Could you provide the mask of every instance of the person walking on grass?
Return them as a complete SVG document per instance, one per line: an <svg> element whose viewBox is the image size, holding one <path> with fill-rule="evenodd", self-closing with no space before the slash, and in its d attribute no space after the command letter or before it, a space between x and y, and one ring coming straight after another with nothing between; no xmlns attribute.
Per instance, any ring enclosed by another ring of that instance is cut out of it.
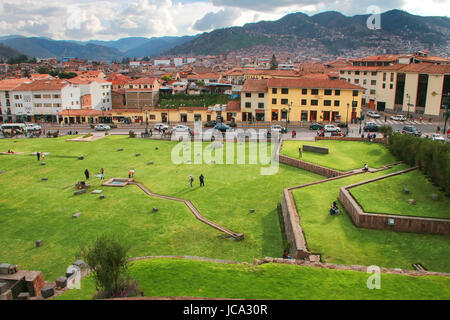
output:
<svg viewBox="0 0 450 320"><path fill-rule="evenodd" d="M200 182L200 186L202 187L205 186L204 179L204 177L202 173L199 178Z"/></svg>
<svg viewBox="0 0 450 320"><path fill-rule="evenodd" d="M194 179L192 175L190 175L190 185L191 189L193 186Z"/></svg>
<svg viewBox="0 0 450 320"><path fill-rule="evenodd" d="M90 174L87 168L84 173L87 181L89 181Z"/></svg>
<svg viewBox="0 0 450 320"><path fill-rule="evenodd" d="M40 152L36 152L37 160L38 161L40 161Z"/></svg>
<svg viewBox="0 0 450 320"><path fill-rule="evenodd" d="M104 176L105 178L104 173L104 168L101 168L101 180L104 180Z"/></svg>

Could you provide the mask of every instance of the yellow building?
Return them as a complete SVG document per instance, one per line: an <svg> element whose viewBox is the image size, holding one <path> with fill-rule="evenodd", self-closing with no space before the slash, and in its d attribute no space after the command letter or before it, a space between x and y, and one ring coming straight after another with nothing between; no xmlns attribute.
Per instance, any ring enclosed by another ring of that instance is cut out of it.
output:
<svg viewBox="0 0 450 320"><path fill-rule="evenodd" d="M305 78L298 79L270 79L267 81L268 93L268 117L265 121L285 121L287 120L297 122L332 122L339 120L346 123L355 120L361 116L361 103L363 88L341 80L332 80L326 77L316 78Z"/></svg>

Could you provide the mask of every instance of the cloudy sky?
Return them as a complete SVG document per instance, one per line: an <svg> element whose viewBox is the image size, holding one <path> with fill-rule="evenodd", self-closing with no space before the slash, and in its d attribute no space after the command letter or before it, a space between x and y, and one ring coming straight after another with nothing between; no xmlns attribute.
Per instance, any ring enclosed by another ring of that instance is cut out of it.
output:
<svg viewBox="0 0 450 320"><path fill-rule="evenodd" d="M264 20L276 20L289 13L300 11L312 15L323 11L334 10L350 15L368 13L368 7L375 5L383 12L394 8L402 9L414 14L435 16L448 14L450 10L450 0L258 0L58 0L0 0L0 36L15 34L27 36L43 36L60 40L64 39L83 40L93 39L104 40L113 40L130 36L142 36L146 37L172 35L190 35L228 26L241 26L246 23Z"/></svg>

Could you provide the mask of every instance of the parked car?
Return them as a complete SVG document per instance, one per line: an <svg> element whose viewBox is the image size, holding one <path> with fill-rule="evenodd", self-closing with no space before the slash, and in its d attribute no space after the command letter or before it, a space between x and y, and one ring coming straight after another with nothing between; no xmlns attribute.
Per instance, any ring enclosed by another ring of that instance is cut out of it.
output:
<svg viewBox="0 0 450 320"><path fill-rule="evenodd" d="M380 116L377 112L373 111L368 111L367 114L369 117L374 118L380 118Z"/></svg>
<svg viewBox="0 0 450 320"><path fill-rule="evenodd" d="M97 124L95 127L95 131L106 131L111 129L112 128L108 125L104 124Z"/></svg>
<svg viewBox="0 0 450 320"><path fill-rule="evenodd" d="M157 130L162 130L160 131L167 130L170 128L168 126L162 123L158 123L154 125L154 129Z"/></svg>
<svg viewBox="0 0 450 320"><path fill-rule="evenodd" d="M30 124L26 124L26 130L29 131L40 131L42 129L40 125L29 123Z"/></svg>
<svg viewBox="0 0 450 320"><path fill-rule="evenodd" d="M432 134L432 140L437 141L445 141L445 138L441 135L437 133L433 133L435 134Z"/></svg>
<svg viewBox="0 0 450 320"><path fill-rule="evenodd" d="M214 129L219 131L222 132L226 132L232 129L231 128L231 127L223 123L221 123L217 124L214 128Z"/></svg>
<svg viewBox="0 0 450 320"><path fill-rule="evenodd" d="M211 128L217 125L217 121L215 120L211 120L213 121L206 122L204 126L205 127L211 127Z"/></svg>
<svg viewBox="0 0 450 320"><path fill-rule="evenodd" d="M325 125L324 130L326 132L339 132L341 131L339 127L332 125Z"/></svg>
<svg viewBox="0 0 450 320"><path fill-rule="evenodd" d="M363 127L364 132L378 132L380 127L379 125L378 125L374 122L366 122L364 128Z"/></svg>
<svg viewBox="0 0 450 320"><path fill-rule="evenodd" d="M172 131L175 133L191 133L191 129L187 126L182 125L178 125L174 127L173 127Z"/></svg>
<svg viewBox="0 0 450 320"><path fill-rule="evenodd" d="M393 115L395 116L391 116L390 119L392 120L401 121L405 121L406 119L407 118L403 115Z"/></svg>
<svg viewBox="0 0 450 320"><path fill-rule="evenodd" d="M401 132L403 134L408 134L420 137L422 134L421 132L417 130L414 126L404 126Z"/></svg>
<svg viewBox="0 0 450 320"><path fill-rule="evenodd" d="M271 132L282 133L287 133L287 132L286 128L281 126L282 125L272 125L271 128Z"/></svg>
<svg viewBox="0 0 450 320"><path fill-rule="evenodd" d="M321 130L325 127L324 126L318 123L311 123L309 127L310 130Z"/></svg>

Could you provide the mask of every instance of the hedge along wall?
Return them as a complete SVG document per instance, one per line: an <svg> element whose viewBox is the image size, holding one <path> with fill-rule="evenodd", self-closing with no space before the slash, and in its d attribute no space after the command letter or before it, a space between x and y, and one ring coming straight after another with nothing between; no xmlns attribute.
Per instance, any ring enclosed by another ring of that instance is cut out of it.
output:
<svg viewBox="0 0 450 320"><path fill-rule="evenodd" d="M450 196L450 172L449 168L450 158L450 145L446 142L434 141L427 138L421 138L408 135L404 135L397 133L391 133L389 140L389 148L392 154L397 158L402 160L410 166L418 166L423 173L430 178L433 183L441 188L447 196Z"/></svg>

